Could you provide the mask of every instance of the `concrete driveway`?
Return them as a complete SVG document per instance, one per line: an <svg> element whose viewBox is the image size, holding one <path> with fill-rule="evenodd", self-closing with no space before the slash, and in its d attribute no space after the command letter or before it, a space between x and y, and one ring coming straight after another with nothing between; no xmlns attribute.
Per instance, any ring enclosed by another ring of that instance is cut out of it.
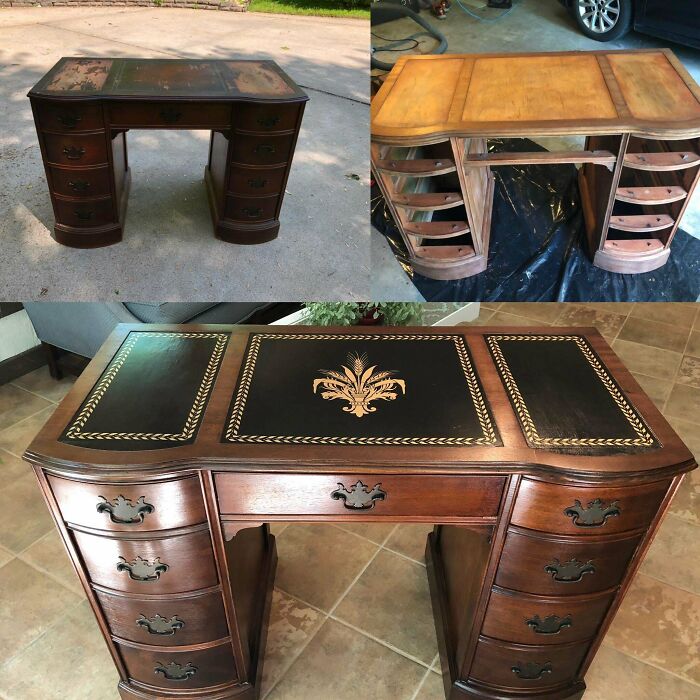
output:
<svg viewBox="0 0 700 700"><path fill-rule="evenodd" d="M0 300L60 299L65 300L238 300L365 299L369 285L368 74L368 21L162 8L53 8L0 9ZM281 215L281 233L276 241L256 246L238 246L215 240L203 183L209 136L205 131L130 131L128 141L133 180L123 242L97 250L79 250L60 246L50 236L53 216L27 92L61 55L157 57L233 57L274 59L310 94Z"/></svg>

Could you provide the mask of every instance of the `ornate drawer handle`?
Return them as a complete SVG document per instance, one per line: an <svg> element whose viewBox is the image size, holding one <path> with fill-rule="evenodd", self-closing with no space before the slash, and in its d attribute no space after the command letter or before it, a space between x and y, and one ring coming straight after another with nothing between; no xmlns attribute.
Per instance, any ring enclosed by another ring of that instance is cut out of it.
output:
<svg viewBox="0 0 700 700"><path fill-rule="evenodd" d="M155 509L153 505L145 502L145 496L140 496L135 504L129 499L120 494L117 498L110 502L103 496L98 496L103 500L97 504L96 509L98 513L109 513L111 522L118 524L136 524L144 522L145 515L153 513Z"/></svg>
<svg viewBox="0 0 700 700"><path fill-rule="evenodd" d="M257 179L250 179L247 181L249 186L253 188L260 188L264 187L267 183L267 179L259 178L255 178Z"/></svg>
<svg viewBox="0 0 700 700"><path fill-rule="evenodd" d="M151 562L139 556L131 562L127 562L126 558L119 556L120 561L116 566L118 572L127 571L130 579L141 582L149 582L159 580L160 576L169 569L169 565L160 562L160 558L157 557Z"/></svg>
<svg viewBox="0 0 700 700"><path fill-rule="evenodd" d="M562 512L568 517L571 517L574 525L580 527L599 527L605 525L607 518L621 515L621 510L618 505L618 501L611 502L606 507L601 499L596 499L588 503L587 507L583 507L578 499L574 501L574 505L567 508Z"/></svg>
<svg viewBox="0 0 700 700"><path fill-rule="evenodd" d="M169 620L157 614L150 618L146 618L142 613L136 621L137 625L145 628L149 634L166 636L169 635L174 635L176 631L182 629L185 625L184 621L180 620L176 615L171 617Z"/></svg>
<svg viewBox="0 0 700 700"><path fill-rule="evenodd" d="M277 125L280 120L279 116L271 116L267 117L261 117L257 119L257 123L261 126L265 128L271 128Z"/></svg>
<svg viewBox="0 0 700 700"><path fill-rule="evenodd" d="M548 673L552 673L552 665L550 661L542 665L535 662L530 661L526 663L519 662L511 668L511 671L521 679L526 680L536 680L541 679L544 674Z"/></svg>
<svg viewBox="0 0 700 700"><path fill-rule="evenodd" d="M76 217L82 221L87 221L92 219L94 213L92 210L76 209L75 208L74 213Z"/></svg>
<svg viewBox="0 0 700 700"><path fill-rule="evenodd" d="M76 192L85 192L89 189L91 185L89 182L81 180L74 181L69 181L68 184L69 188Z"/></svg>
<svg viewBox="0 0 700 700"><path fill-rule="evenodd" d="M73 146L69 147L64 147L63 152L69 160L77 160L81 159L86 152L85 148L81 147L80 148Z"/></svg>
<svg viewBox="0 0 700 700"><path fill-rule="evenodd" d="M57 120L64 126L68 128L74 128L81 120L82 122L82 117L76 115L70 114L65 114L63 115L58 115Z"/></svg>
<svg viewBox="0 0 700 700"><path fill-rule="evenodd" d="M358 509L365 510L374 508L376 500L385 500L387 493L381 489L381 483L376 484L370 491L362 481L358 481L347 490L342 483L338 483L339 488L330 493L333 500L343 500L345 507L349 509Z"/></svg>
<svg viewBox="0 0 700 700"><path fill-rule="evenodd" d="M261 153L272 154L276 152L275 146L268 144L260 144L255 147L254 151L256 154Z"/></svg>
<svg viewBox="0 0 700 700"><path fill-rule="evenodd" d="M526 625L532 629L535 633L548 635L559 634L562 629L573 627L573 622L570 614L562 618L553 614L541 619L538 614L526 620Z"/></svg>
<svg viewBox="0 0 700 700"><path fill-rule="evenodd" d="M593 574L596 570L591 559L587 562L583 563L574 558L566 562L562 563L555 557L552 562L543 568L554 580L560 582L579 582L585 574Z"/></svg>
<svg viewBox="0 0 700 700"><path fill-rule="evenodd" d="M171 662L166 665L160 662L154 668L154 673L161 673L167 680L176 681L186 681L197 673L198 669L199 668L188 662L185 665L181 665L175 662Z"/></svg>
<svg viewBox="0 0 700 700"><path fill-rule="evenodd" d="M163 120L168 123L175 123L179 121L182 117L182 112L179 111L173 108L168 108L160 111L160 115Z"/></svg>
<svg viewBox="0 0 700 700"><path fill-rule="evenodd" d="M262 215L262 208L243 208L242 211L250 218L256 218Z"/></svg>

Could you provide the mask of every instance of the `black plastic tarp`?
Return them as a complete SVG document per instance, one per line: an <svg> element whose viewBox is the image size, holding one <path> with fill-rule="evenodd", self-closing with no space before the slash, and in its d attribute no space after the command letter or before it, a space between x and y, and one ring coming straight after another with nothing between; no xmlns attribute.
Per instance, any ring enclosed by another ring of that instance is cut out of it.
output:
<svg viewBox="0 0 700 700"><path fill-rule="evenodd" d="M496 181L488 266L485 271L472 277L450 281L433 280L416 273L408 265L405 245L378 187L374 184L372 194L372 222L387 238L395 255L426 301L696 301L700 296L700 241L679 228L672 242L670 258L664 266L652 272L636 274L611 273L594 266L588 254L575 165L531 165L527 166L504 166L493 169ZM527 139L488 141L491 151L541 151L546 150Z"/></svg>

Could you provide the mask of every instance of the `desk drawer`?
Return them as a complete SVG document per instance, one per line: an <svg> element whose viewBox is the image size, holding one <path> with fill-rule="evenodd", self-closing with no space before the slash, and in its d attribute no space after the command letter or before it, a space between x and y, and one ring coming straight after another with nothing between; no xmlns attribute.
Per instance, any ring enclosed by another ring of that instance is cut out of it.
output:
<svg viewBox="0 0 700 700"><path fill-rule="evenodd" d="M238 221L249 222L265 221L275 218L279 197L275 195L263 197L241 197L228 195L226 198L225 213L225 218Z"/></svg>
<svg viewBox="0 0 700 700"><path fill-rule="evenodd" d="M238 677L230 641L219 645L205 649L187 651L177 648L169 648L156 651L118 643L117 647L124 661L129 677L142 683L173 691L208 687L233 682ZM195 697L189 694L185 697Z"/></svg>
<svg viewBox="0 0 700 700"><path fill-rule="evenodd" d="M535 690L572 681L577 676L578 670L588 650L588 643L543 647L505 644L480 637L469 677L487 684L508 688Z"/></svg>
<svg viewBox="0 0 700 700"><path fill-rule="evenodd" d="M68 201L56 198L55 203L56 222L61 224L76 227L88 227L104 225L116 221L111 197L101 199L74 201Z"/></svg>
<svg viewBox="0 0 700 700"><path fill-rule="evenodd" d="M116 595L95 591L112 634L126 640L144 644L169 647L210 642L227 637L229 633L221 593L217 591L186 597L174 597L170 599L158 599Z"/></svg>
<svg viewBox="0 0 700 700"><path fill-rule="evenodd" d="M103 537L76 531L72 531L92 582L115 590L149 595L154 594L188 592L217 585L218 581L209 532L205 531L157 539L118 539L114 537Z"/></svg>
<svg viewBox="0 0 700 700"><path fill-rule="evenodd" d="M48 131L70 133L103 129L103 116L101 103L95 102L65 101L57 102L33 101L34 107L40 127Z"/></svg>
<svg viewBox="0 0 700 700"><path fill-rule="evenodd" d="M282 104L265 104L263 105L238 105L234 107L234 119L236 127L243 130L257 132L270 132L290 130L295 130L300 107L296 105Z"/></svg>
<svg viewBox="0 0 700 700"><path fill-rule="evenodd" d="M64 520L69 523L102 530L131 532L138 531L153 531L194 525L206 522L206 515L198 478L193 477L163 482L141 483L90 483L78 482L48 475L48 481L57 500Z"/></svg>
<svg viewBox="0 0 700 700"><path fill-rule="evenodd" d="M109 166L98 167L99 168L77 170L54 167L50 167L52 185L54 193L69 197L97 197L111 195Z"/></svg>
<svg viewBox="0 0 700 700"><path fill-rule="evenodd" d="M133 101L111 102L108 107L110 127L135 128L141 127L162 128L231 128L231 105L226 103L191 103L169 102L143 103Z"/></svg>
<svg viewBox="0 0 700 700"><path fill-rule="evenodd" d="M294 134L272 134L252 135L235 132L232 136L233 140L232 160L237 163L256 165L270 165L287 163L291 157L292 144L295 138Z"/></svg>
<svg viewBox="0 0 700 700"><path fill-rule="evenodd" d="M520 486L512 517L512 523L522 527L559 534L586 535L600 535L623 532L647 527L657 512L670 484L666 481L624 488L587 488L575 486L566 486L523 479Z"/></svg>
<svg viewBox="0 0 700 700"><path fill-rule="evenodd" d="M458 476L370 475L359 472L351 475L249 474L217 473L215 479L221 515L237 515L242 514L259 515L352 516L377 518L403 516L412 516L426 519L458 517L496 517L505 479L500 477Z"/></svg>
<svg viewBox="0 0 700 700"><path fill-rule="evenodd" d="M260 196L274 194L279 194L282 190L286 170L285 166L264 170L235 165L230 171L230 176L228 186L228 191L233 194L248 196Z"/></svg>
<svg viewBox="0 0 700 700"><path fill-rule="evenodd" d="M639 541L640 536L594 542L584 538L574 541L531 536L509 530L506 538L495 582L500 587L543 595L576 595L601 591L618 585L622 579Z"/></svg>
<svg viewBox="0 0 700 700"><path fill-rule="evenodd" d="M79 135L68 135L43 133L47 161L52 164L59 165L71 165L75 166L107 164L109 159L107 151L108 141L104 133Z"/></svg>
<svg viewBox="0 0 700 700"><path fill-rule="evenodd" d="M485 636L513 643L536 645L559 644L590 639L595 635L614 597L613 593L580 599L571 597L546 599L494 589L490 597L482 631Z"/></svg>

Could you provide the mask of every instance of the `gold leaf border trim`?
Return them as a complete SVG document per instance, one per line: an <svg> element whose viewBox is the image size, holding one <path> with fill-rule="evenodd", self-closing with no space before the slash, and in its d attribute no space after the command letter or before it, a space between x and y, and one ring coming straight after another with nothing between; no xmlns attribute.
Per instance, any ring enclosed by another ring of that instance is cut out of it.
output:
<svg viewBox="0 0 700 700"><path fill-rule="evenodd" d="M410 334L276 334L253 334L250 340L234 401L224 437L225 442L242 443L287 444L385 445L406 445L449 446L474 445L495 446L501 444L497 435L463 337L450 335ZM265 435L240 435L239 431L250 389L262 341L267 339L274 340L390 340L453 341L482 432L482 437L380 437Z"/></svg>
<svg viewBox="0 0 700 700"><path fill-rule="evenodd" d="M142 332L132 332L113 359L107 371L93 389L87 401L65 434L65 438L77 440L132 440L155 441L185 441L191 439L195 433L212 387L228 341L229 334L216 333ZM139 340L146 336L151 338L156 337L170 337L204 339L216 338L216 343L191 408L181 432L177 433L102 432L81 432L84 427Z"/></svg>
<svg viewBox="0 0 700 700"><path fill-rule="evenodd" d="M485 337L500 374L517 414L526 437L532 446L540 447L615 446L653 446L657 442L646 425L629 403L600 361L582 336L572 335L495 335ZM634 438L549 438L540 436L522 395L499 345L499 341L554 341L575 342L579 349L638 436Z"/></svg>

